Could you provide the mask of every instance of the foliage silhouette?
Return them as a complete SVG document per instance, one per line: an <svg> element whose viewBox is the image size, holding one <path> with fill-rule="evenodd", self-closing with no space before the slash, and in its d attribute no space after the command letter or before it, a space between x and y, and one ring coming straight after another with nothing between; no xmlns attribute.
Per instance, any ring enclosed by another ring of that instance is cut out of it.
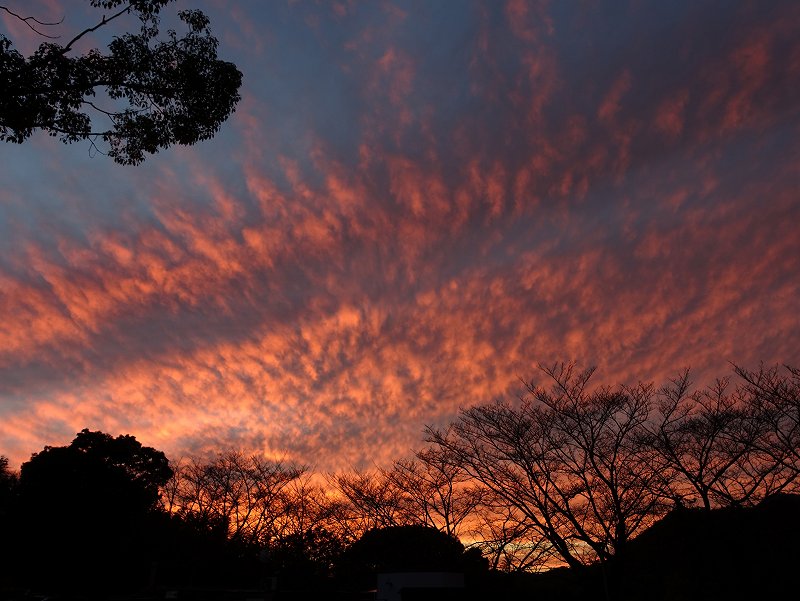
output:
<svg viewBox="0 0 800 601"><path fill-rule="evenodd" d="M147 536L153 526L152 519L157 510L160 488L172 474L163 452L143 446L132 436L113 437L101 432L94 432L84 429L67 447L47 447L22 465L19 478L16 539L19 544L20 573L41 584L59 590L87 589L112 583L122 589L140 587L150 579L150 559L154 551L154 541Z"/></svg>
<svg viewBox="0 0 800 601"><path fill-rule="evenodd" d="M336 569L339 577L361 588L374 585L374 575L383 572L412 572L431 571L476 573L488 569L488 563L476 549L465 549L459 540L431 527L420 525L408 525L371 529L345 551Z"/></svg>
<svg viewBox="0 0 800 601"><path fill-rule="evenodd" d="M7 457L0 455L0 516L4 515L8 509L11 502L11 498L16 485L17 478L10 468Z"/></svg>
<svg viewBox="0 0 800 601"><path fill-rule="evenodd" d="M8 543L12 538L13 530L12 525L15 521L14 508L14 498L17 487L17 476L10 468L7 457L0 455L0 589L3 584L2 573L10 566L14 551Z"/></svg>
<svg viewBox="0 0 800 601"><path fill-rule="evenodd" d="M109 145L108 154L119 164L139 164L148 155L174 144L189 145L212 137L233 111L240 98L241 73L234 64L217 59L218 41L210 34L208 18L199 10L182 10L177 15L189 31L182 37L170 29L165 39L158 38L160 10L171 0L89 0L92 6L116 12L77 34L63 46L52 41L54 37L41 32L44 23L20 16L0 4L0 9L20 19L42 36L51 38L27 58L14 49L10 40L0 35L0 141L22 143L39 128L67 143L100 138ZM109 42L107 55L95 49L83 55L71 56L76 44L86 36L131 12L137 13L141 25L138 33L127 33ZM109 121L107 126L96 126L97 119Z"/></svg>
<svg viewBox="0 0 800 601"><path fill-rule="evenodd" d="M160 487L171 477L172 472L165 454L150 447L143 446L132 436L122 435L115 438L106 433L84 429L65 447L46 447L22 465L20 476L20 493L29 504L46 503L51 506L56 499L60 505L82 513L97 512L104 515L110 512L132 516L154 510L158 504Z"/></svg>

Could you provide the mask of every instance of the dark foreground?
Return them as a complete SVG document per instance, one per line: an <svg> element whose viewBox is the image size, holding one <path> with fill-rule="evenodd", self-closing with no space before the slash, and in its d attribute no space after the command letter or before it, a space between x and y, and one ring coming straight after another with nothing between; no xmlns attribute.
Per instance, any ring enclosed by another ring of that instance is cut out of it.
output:
<svg viewBox="0 0 800 601"><path fill-rule="evenodd" d="M781 495L767 499L754 508L727 508L707 512L694 509L677 509L634 540L624 554L612 562L579 570L562 568L539 574L509 574L487 571L479 561L464 565L465 585L463 589L410 588L397 592L401 600L502 600L573 601L594 599L637 600L781 599L797 591L797 571L800 564L800 495ZM173 565L175 583L165 582L171 575L158 573L159 565L150 565L149 582L134 590L137 575L125 573L124 565L113 567L114 578L125 575L121 588L116 587L108 574L99 574L96 582L87 577L94 572L90 566L84 566L82 583L64 577L54 550L42 549L41 572L30 565L19 565L14 559L14 551L3 541L1 600L88 599L133 600L168 599L238 601L247 599L284 600L328 599L341 601L375 599L374 574L367 570L342 572L336 577L321 577L296 571L275 579L260 572L257 565L233 565L231 557L215 559L229 564L215 564L186 549L175 549L194 559L196 565ZM232 579L239 578L244 586L198 585L185 580L191 575L197 584L214 573ZM75 565L75 557L64 557L63 564Z"/></svg>

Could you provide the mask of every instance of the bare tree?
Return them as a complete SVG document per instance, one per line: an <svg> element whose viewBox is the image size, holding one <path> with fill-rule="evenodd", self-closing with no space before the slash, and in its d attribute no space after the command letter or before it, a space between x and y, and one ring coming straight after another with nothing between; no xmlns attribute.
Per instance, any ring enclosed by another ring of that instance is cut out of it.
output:
<svg viewBox="0 0 800 601"><path fill-rule="evenodd" d="M470 528L470 518L482 502L484 494L484 488L478 485L461 466L439 448L429 447L416 453L415 458L395 461L391 470L380 470L386 482L401 492L403 500L400 505L405 516L405 523L418 523L431 526L451 536L458 537L464 527Z"/></svg>
<svg viewBox="0 0 800 601"><path fill-rule="evenodd" d="M613 390L603 387L589 393L587 386L594 370L576 371L573 364L557 364L551 367L540 367L553 383L549 390L526 383L530 395L517 406L501 403L463 410L458 420L445 431L428 429L428 440L451 453L469 474L483 484L524 518L526 523L548 542L563 561L573 567L599 560L604 561L622 550L630 538L654 521L664 510L660 496L654 493L656 477L641 452L642 431L649 417L652 387L644 384Z"/></svg>
<svg viewBox="0 0 800 601"><path fill-rule="evenodd" d="M717 506L753 504L765 496L785 487L786 479L781 469L789 452L778 441L779 436L769 437L769 421L774 414L745 387L732 387L729 378L720 379L705 389L692 391L688 369L659 391L656 416L649 426L649 445L658 453L659 469L674 500L693 504L696 500L707 510Z"/></svg>
<svg viewBox="0 0 800 601"><path fill-rule="evenodd" d="M347 529L358 537L370 529L392 526L405 525L407 513L405 506L406 500L402 490L395 486L379 469L372 472L354 470L349 473L341 473L329 477L329 483L347 500L346 513Z"/></svg>
<svg viewBox="0 0 800 601"><path fill-rule="evenodd" d="M204 463L193 459L178 468L178 481L169 485L170 501L173 510L211 524L223 521L227 526L230 539L249 545L263 545L275 536L286 508L283 495L285 489L307 471L303 467L287 466L255 455L247 456L237 451L218 455L212 462Z"/></svg>
<svg viewBox="0 0 800 601"><path fill-rule="evenodd" d="M766 367L762 364L758 370L752 371L736 366L734 370L744 381L744 387L752 414L752 419L758 420L763 426L755 445L762 460L772 466L772 476L767 493L784 491L793 492L800 490L800 368L785 365L783 371L776 367Z"/></svg>
<svg viewBox="0 0 800 601"><path fill-rule="evenodd" d="M553 547L547 539L541 536L515 507L499 499L492 499L492 495L484 494L484 503L474 512L476 541L474 544L488 560L491 569L509 572L525 571L534 572L545 569L557 561Z"/></svg>
<svg viewBox="0 0 800 601"><path fill-rule="evenodd" d="M753 504L771 493L798 490L800 471L800 369L761 368L757 371L734 368L744 383L734 387L726 377L703 389L692 390L688 369L657 391L652 384L589 387L595 369L579 370L571 363L539 367L549 382L548 388L525 382L527 395L515 403L502 402L463 409L455 422L445 429L428 428L426 439L430 446L386 468L327 476L327 486L305 469L231 452L204 463L193 459L175 467L175 476L160 491L163 508L215 527L223 526L231 539L266 549L275 565L307 565L324 574L341 550L373 528L410 525L430 525L451 536L468 538L468 545L479 548L494 569L536 571L560 562L577 567L623 554L629 540L662 516L673 503L698 503L704 507Z"/></svg>
<svg viewBox="0 0 800 601"><path fill-rule="evenodd" d="M269 560L275 570L296 568L301 565L319 575L329 575L336 560L348 543L354 541L341 519L341 504L320 484L318 476L311 473L304 473L292 481L280 492L276 514L271 535L265 548Z"/></svg>

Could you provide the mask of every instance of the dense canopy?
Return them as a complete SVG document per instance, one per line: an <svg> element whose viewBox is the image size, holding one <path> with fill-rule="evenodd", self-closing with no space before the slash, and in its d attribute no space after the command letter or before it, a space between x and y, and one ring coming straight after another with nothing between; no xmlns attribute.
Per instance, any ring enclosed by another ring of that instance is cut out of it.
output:
<svg viewBox="0 0 800 601"><path fill-rule="evenodd" d="M77 33L65 44L56 43L57 37L41 32L58 24L44 23L33 16L24 17L4 6L0 10L26 24L35 32L47 38L31 56L25 57L13 47L12 40L0 34L0 141L22 143L39 129L68 143L90 139L96 147L120 164L140 163L144 158L174 144L189 145L212 137L233 111L238 101L242 75L234 64L217 58L218 40L210 34L208 18L199 10L181 10L177 16L188 31L181 37L171 28L163 39L159 37L160 11L171 0L141 0L132 2L89 0L93 7L114 11L110 17L104 14L97 23ZM105 54L94 48L82 54L75 48L83 38L131 13L136 14L140 23L139 32L114 36ZM108 144L108 149L96 145L98 138Z"/></svg>

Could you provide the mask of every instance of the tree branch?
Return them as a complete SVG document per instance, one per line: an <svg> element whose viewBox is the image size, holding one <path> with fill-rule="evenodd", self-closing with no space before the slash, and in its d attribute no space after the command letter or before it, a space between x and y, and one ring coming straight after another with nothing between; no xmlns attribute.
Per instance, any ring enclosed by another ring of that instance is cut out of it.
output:
<svg viewBox="0 0 800 601"><path fill-rule="evenodd" d="M24 23L26 26L40 36L50 39L58 39L62 36L52 36L40 31L33 25L30 23L32 22L40 26L56 26L61 24L64 20L63 16L58 22L48 22L42 21L32 16L24 17L14 12L4 5L0 5L0 9L10 15Z"/></svg>
<svg viewBox="0 0 800 601"><path fill-rule="evenodd" d="M109 18L103 17L102 21L92 27L86 29L77 34L60 52L61 56L69 52L74 44L86 35L95 31L125 13L130 11L132 5L128 5Z"/></svg>

